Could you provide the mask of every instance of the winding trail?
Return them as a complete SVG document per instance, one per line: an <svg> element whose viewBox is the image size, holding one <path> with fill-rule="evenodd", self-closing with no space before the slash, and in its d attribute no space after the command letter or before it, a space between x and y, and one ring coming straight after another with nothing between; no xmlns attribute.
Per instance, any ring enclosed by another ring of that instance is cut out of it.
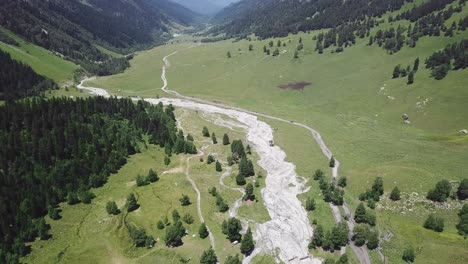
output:
<svg viewBox="0 0 468 264"><path fill-rule="evenodd" d="M161 89L168 94L178 98L145 99L146 101L156 104L160 102L207 113L225 115L232 118L245 125L247 132L247 139L255 148L260 157L258 163L267 173L265 181L266 185L262 192L265 205L271 217L270 221L256 225L254 236L256 247L253 253L244 259L243 263L249 263L254 256L263 252L275 255L285 263L312 264L321 263L320 259L314 257L309 254L307 245L313 234L306 211L296 196L308 190L304 188L305 181L299 181L299 177L295 171L295 165L285 161L286 153L277 146L271 147L270 142L273 138L273 130L267 123L258 120L258 116L303 127L309 131L325 156L329 159L333 155L318 132L312 128L302 124L272 116L195 98L182 95L175 91L169 90L166 75L166 71L170 64L168 58L178 52L178 50L164 57L161 78L164 84ZM370 264L370 259L366 248L359 248L349 243L361 263ZM110 97L104 89L83 86L83 82L77 87L105 97ZM351 220L347 222L351 234L354 224L348 206L344 204L344 209ZM332 173L332 178L336 180L338 176L339 161L335 159L335 167L331 169ZM339 209L332 207L335 219L342 219Z"/></svg>

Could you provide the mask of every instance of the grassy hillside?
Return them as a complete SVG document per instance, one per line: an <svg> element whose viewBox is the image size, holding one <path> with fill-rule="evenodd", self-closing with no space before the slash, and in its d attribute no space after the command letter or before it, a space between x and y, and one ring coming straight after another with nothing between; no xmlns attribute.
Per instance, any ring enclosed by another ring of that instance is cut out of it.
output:
<svg viewBox="0 0 468 264"><path fill-rule="evenodd" d="M73 80L73 72L80 67L55 55L52 52L27 42L4 28L0 27L0 30L15 40L19 43L19 47L8 45L0 41L0 49L1 49L9 53L13 58L30 66L34 71L51 79L52 79L59 84L63 84L68 83Z"/></svg>
<svg viewBox="0 0 468 264"><path fill-rule="evenodd" d="M168 72L169 87L181 93L221 102L307 124L318 129L341 163L341 175L348 176L347 201L352 206L357 206L357 196L371 186L375 176L383 177L387 194L395 185L400 188L408 204L392 204L386 199L376 209L381 235L390 232L395 236L389 241L383 243L384 253L389 263L401 263L402 250L412 244L417 254L416 263L467 263L468 242L456 233L457 213L460 203L455 202L447 209L426 202L425 194L438 180L445 179L457 181L468 177L468 164L465 157L468 152L468 137L458 136L458 131L468 127L468 114L466 110L468 70L450 71L445 79L438 81L430 76L430 71L424 68L424 60L434 52L449 44L468 38L468 31L459 32L453 37L422 37L415 48L404 47L398 52L391 55L377 46L367 46L368 38L358 39L356 45L346 48L343 53L331 53L329 49L322 54L314 53L315 43L312 37L320 32L316 31L307 34L293 35L280 39L286 46L280 48L280 56L274 57L265 55L262 48L271 40L257 41L228 41L206 44L181 51L170 58L171 66ZM156 88L160 86L159 72L149 71L150 67L160 68L162 56L180 50L181 46L167 46L137 56L131 70L121 75L97 80L91 84L115 91L115 84L123 95L154 96L161 93ZM326 163L308 134L296 127L271 123L279 128L277 135L280 144L303 176L310 176L316 167L326 168ZM407 78L392 79L392 72L395 65L412 65L417 56L422 60L413 85L406 85ZM445 218L446 228L443 233L435 233L421 227L429 212L435 212ZM303 81L312 83L301 91L279 89L277 85ZM409 24L405 20L391 23L385 22L370 31L373 35L377 30ZM461 13L457 13L445 22L447 26L468 14L466 5ZM297 59L292 59L301 36L304 46ZM401 117L405 113L409 115L412 123L408 125L403 124ZM376 264L380 261L377 253L373 252L371 256ZM226 55L229 50L233 57L228 59ZM253 44L253 51L248 51L249 44ZM390 209L389 203L398 209ZM147 80L155 80L151 85ZM410 198L413 192L416 198Z"/></svg>

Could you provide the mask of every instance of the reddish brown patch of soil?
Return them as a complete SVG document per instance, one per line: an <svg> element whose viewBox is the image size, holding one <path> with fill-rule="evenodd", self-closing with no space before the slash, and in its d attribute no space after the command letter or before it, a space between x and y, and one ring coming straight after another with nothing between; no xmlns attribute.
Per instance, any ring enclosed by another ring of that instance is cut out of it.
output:
<svg viewBox="0 0 468 264"><path fill-rule="evenodd" d="M277 86L281 89L299 90L303 91L303 89L307 86L312 84L308 82L295 82L297 83L293 83L281 84Z"/></svg>

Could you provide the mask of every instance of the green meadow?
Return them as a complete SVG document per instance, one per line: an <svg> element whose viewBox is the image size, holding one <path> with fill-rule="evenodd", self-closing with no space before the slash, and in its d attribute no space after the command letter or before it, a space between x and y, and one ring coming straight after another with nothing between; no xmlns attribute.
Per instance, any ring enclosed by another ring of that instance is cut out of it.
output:
<svg viewBox="0 0 468 264"><path fill-rule="evenodd" d="M10 54L14 59L22 62L28 65L39 74L52 79L60 85L73 85L74 70L78 70L79 66L56 55L52 52L28 42L17 36L4 28L0 27L0 31L1 31L15 40L19 43L19 47L8 45L0 41L0 49Z"/></svg>

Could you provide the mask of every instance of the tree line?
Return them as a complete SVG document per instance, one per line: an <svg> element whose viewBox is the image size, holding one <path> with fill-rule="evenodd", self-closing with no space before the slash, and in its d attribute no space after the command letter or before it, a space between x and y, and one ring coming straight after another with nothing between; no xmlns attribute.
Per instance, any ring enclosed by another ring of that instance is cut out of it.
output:
<svg viewBox="0 0 468 264"><path fill-rule="evenodd" d="M37 96L47 89L56 88L57 86L53 81L43 76L39 75L30 67L22 63L11 58L9 54L0 50L0 100L12 100L30 96Z"/></svg>
<svg viewBox="0 0 468 264"><path fill-rule="evenodd" d="M16 263L20 257L28 253L28 247L23 243L32 241L38 236L44 239L48 237L47 230L43 217L47 214L53 219L60 219L58 206L61 201L66 201L70 204L89 203L94 196L88 189L102 186L110 174L115 172L126 163L127 157L139 151L139 145L143 134L149 134L150 142L166 148L172 154L197 149L193 148L177 148L178 145L191 145L176 134L175 119L172 106L154 105L141 101L134 103L129 99L92 97L84 99L53 98L48 100L39 98L28 99L18 102L8 102L0 108L0 151L0 213L2 217L0 221L0 263ZM112 204L109 211L116 213Z"/></svg>

